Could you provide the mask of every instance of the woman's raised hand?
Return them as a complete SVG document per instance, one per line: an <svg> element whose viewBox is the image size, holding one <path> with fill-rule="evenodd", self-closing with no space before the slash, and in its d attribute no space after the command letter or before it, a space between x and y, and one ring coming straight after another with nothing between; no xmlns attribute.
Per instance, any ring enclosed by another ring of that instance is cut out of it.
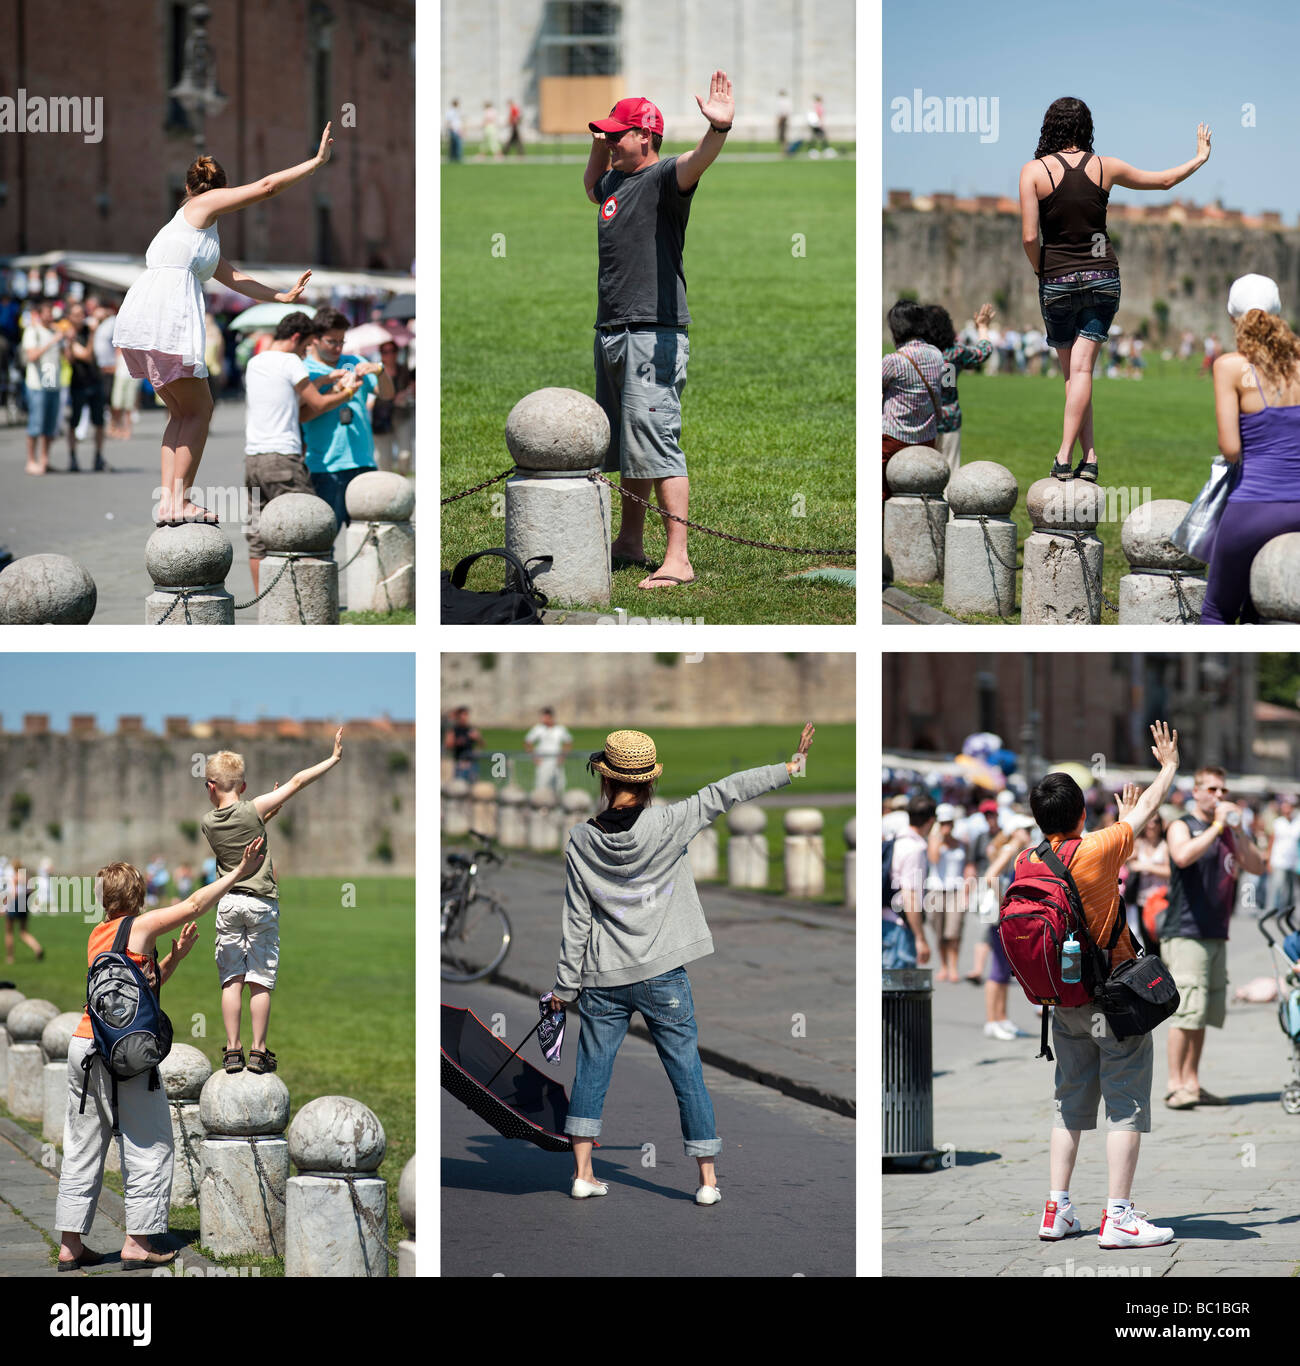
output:
<svg viewBox="0 0 1300 1366"><path fill-rule="evenodd" d="M1207 124L1202 123L1198 125L1197 136L1197 159L1203 163L1209 159L1211 148L1211 130Z"/></svg>
<svg viewBox="0 0 1300 1366"><path fill-rule="evenodd" d="M300 298L312 273L309 269L301 275L295 285L289 290L275 295L275 301L281 303L294 303Z"/></svg>
<svg viewBox="0 0 1300 1366"><path fill-rule="evenodd" d="M327 123L323 131L317 155L318 162L323 165L330 160L333 141L329 134L333 123Z"/></svg>
<svg viewBox="0 0 1300 1366"><path fill-rule="evenodd" d="M787 769L792 774L802 775L805 767L804 761L815 734L815 726L810 722L804 726L794 760L787 763Z"/></svg>

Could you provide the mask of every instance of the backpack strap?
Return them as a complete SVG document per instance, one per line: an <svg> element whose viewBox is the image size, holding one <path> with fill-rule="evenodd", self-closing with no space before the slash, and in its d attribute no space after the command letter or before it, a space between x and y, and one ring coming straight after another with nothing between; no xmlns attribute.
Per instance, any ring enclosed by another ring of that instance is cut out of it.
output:
<svg viewBox="0 0 1300 1366"><path fill-rule="evenodd" d="M79 1114L84 1115L86 1103L90 1072L98 1053L92 1048L85 1057L81 1065L83 1073L83 1082Z"/></svg>
<svg viewBox="0 0 1300 1366"><path fill-rule="evenodd" d="M478 560L485 557L499 557L506 561L506 573L505 582L508 589L513 585L515 591L525 591L532 588L531 576L521 561L509 550L502 548L492 548L486 550L474 552L460 560L452 571L452 584L458 588L463 588L470 568Z"/></svg>
<svg viewBox="0 0 1300 1366"><path fill-rule="evenodd" d="M1049 1007L1044 1005L1040 1007L1041 1017L1040 1052L1035 1058L1044 1058L1049 1061L1054 1061L1054 1057L1048 1042Z"/></svg>
<svg viewBox="0 0 1300 1366"><path fill-rule="evenodd" d="M127 952L133 916L122 916L113 941L111 951L121 953Z"/></svg>

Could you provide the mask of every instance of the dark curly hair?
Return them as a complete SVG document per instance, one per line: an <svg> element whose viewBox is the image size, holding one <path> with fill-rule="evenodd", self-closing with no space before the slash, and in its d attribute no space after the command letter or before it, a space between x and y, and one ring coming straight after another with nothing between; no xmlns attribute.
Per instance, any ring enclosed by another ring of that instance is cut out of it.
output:
<svg viewBox="0 0 1300 1366"><path fill-rule="evenodd" d="M923 307L925 312L924 329L921 339L928 342L942 352L956 344L956 334L953 322L947 310L940 305L928 305Z"/></svg>
<svg viewBox="0 0 1300 1366"><path fill-rule="evenodd" d="M1071 146L1085 152L1093 152L1093 122L1091 112L1086 104L1074 97L1061 97L1053 102L1045 113L1035 154L1036 159Z"/></svg>

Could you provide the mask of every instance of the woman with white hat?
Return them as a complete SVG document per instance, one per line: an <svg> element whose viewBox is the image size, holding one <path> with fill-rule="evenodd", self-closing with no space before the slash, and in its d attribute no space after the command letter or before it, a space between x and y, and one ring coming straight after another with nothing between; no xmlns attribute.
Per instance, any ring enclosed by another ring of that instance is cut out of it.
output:
<svg viewBox="0 0 1300 1366"><path fill-rule="evenodd" d="M1275 281L1253 273L1236 279L1229 292L1228 311L1234 320L1237 350L1219 356L1213 369L1219 450L1236 468L1230 476L1234 481L1216 531L1201 619L1202 623L1219 624L1259 620L1249 592L1250 568L1257 552L1273 537L1300 530L1300 340L1280 317L1281 301Z"/></svg>
<svg viewBox="0 0 1300 1366"><path fill-rule="evenodd" d="M934 981L960 981L959 956L965 906L964 871L968 860L966 845L955 835L956 807L945 802L937 807L934 824L928 839L928 857L931 868L930 886L932 893L927 918L935 932L939 947L940 966L934 977Z"/></svg>
<svg viewBox="0 0 1300 1366"><path fill-rule="evenodd" d="M570 1193L575 1199L606 1195L609 1187L595 1179L590 1159L617 1053L634 1012L641 1012L677 1098L686 1156L695 1156L700 1170L696 1204L711 1205L720 1199L713 1163L721 1146L699 1056L691 988L684 964L714 951L689 864L687 848L692 838L733 806L790 783L795 772L802 774L815 727L805 725L793 760L739 772L706 787L685 800L654 808L650 804L661 769L652 737L629 729L608 734L604 750L589 756L588 771L600 775L602 808L594 818L572 831L566 855L566 886L562 942L553 991L554 1009L579 1001L581 1024L576 1074L564 1131L571 1137L576 1167Z"/></svg>

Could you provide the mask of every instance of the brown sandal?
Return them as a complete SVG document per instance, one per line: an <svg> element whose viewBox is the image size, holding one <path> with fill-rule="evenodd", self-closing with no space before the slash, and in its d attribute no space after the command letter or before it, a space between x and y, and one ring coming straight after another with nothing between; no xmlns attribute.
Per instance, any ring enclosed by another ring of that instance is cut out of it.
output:
<svg viewBox="0 0 1300 1366"><path fill-rule="evenodd" d="M237 1049L227 1049L223 1051L223 1065L225 1072L232 1074L245 1070L245 1058L242 1047Z"/></svg>
<svg viewBox="0 0 1300 1366"><path fill-rule="evenodd" d="M275 1072L277 1068L276 1056L272 1051L268 1050L251 1050L249 1056L248 1070L256 1074L262 1074Z"/></svg>

